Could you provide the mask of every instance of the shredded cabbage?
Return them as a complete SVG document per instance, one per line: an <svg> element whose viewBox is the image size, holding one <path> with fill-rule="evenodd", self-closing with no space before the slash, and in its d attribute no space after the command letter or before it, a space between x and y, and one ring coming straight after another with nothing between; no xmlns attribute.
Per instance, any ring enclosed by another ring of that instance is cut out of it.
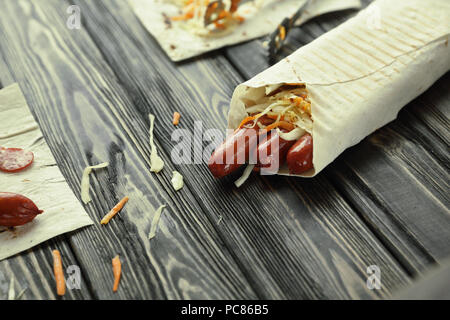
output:
<svg viewBox="0 0 450 320"><path fill-rule="evenodd" d="M307 97L307 91L305 87L300 84L296 87L290 83L289 88L275 92L284 84L278 84L276 85L269 85L265 87L266 95L256 101L252 101L245 110L248 115L254 115L255 120L266 115L271 117L276 122L281 120L289 122L297 128L303 129L305 131L311 133L312 129L311 108L309 99ZM300 130L296 130L294 134L286 135L289 139L299 136ZM258 122L258 128L264 128L266 127ZM252 128L256 126L257 121L253 121Z"/></svg>
<svg viewBox="0 0 450 320"><path fill-rule="evenodd" d="M92 171L94 169L98 169L107 167L109 165L108 161L94 166L89 166L84 169L83 173L80 187L81 189L81 195L82 201L86 204L91 201L91 199L89 195L89 175Z"/></svg>
<svg viewBox="0 0 450 320"><path fill-rule="evenodd" d="M14 282L15 278L13 277L11 277L9 289L8 294L8 300L15 300L15 293Z"/></svg>
<svg viewBox="0 0 450 320"><path fill-rule="evenodd" d="M156 146L154 143L153 137L154 125L155 116L151 114L149 114L150 124L150 132L149 130L150 136L150 144L151 148L150 163L151 166L150 171L153 172L158 173L162 170L164 166L164 162L158 155L157 151Z"/></svg>
<svg viewBox="0 0 450 320"><path fill-rule="evenodd" d="M149 240L155 237L156 233L157 226L158 226L163 209L167 206L165 205L161 205L156 211L155 213L152 221L150 233L149 232L148 238Z"/></svg>
<svg viewBox="0 0 450 320"><path fill-rule="evenodd" d="M173 171L173 176L171 180L173 186L175 190L176 191L180 190L184 185L183 177L179 172L175 171Z"/></svg>
<svg viewBox="0 0 450 320"><path fill-rule="evenodd" d="M27 287L23 288L16 296L15 291L15 279L13 276L10 281L8 295L7 299L10 300L20 300L24 294L27 289Z"/></svg>
<svg viewBox="0 0 450 320"><path fill-rule="evenodd" d="M22 289L16 297L15 300L20 300L24 294L27 289L27 287L26 287Z"/></svg>
<svg viewBox="0 0 450 320"><path fill-rule="evenodd" d="M289 132L283 132L278 129L277 130L278 133L280 137L281 138L287 141L295 141L299 139L305 134L305 130L297 127L298 128L296 128Z"/></svg>
<svg viewBox="0 0 450 320"><path fill-rule="evenodd" d="M238 188L244 184L245 182L249 177L252 171L255 166L254 164L249 164L245 169L241 177L237 180L235 182L236 187Z"/></svg>

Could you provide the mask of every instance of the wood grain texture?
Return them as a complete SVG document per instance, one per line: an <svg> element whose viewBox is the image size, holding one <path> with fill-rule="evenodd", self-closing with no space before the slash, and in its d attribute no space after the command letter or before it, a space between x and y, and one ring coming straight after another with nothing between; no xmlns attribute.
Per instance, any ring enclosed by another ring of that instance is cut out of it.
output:
<svg viewBox="0 0 450 320"><path fill-rule="evenodd" d="M252 298L256 297L209 221L204 216L188 191L175 194L170 187L170 162L166 156L167 170L161 175L150 175L149 168L148 119L143 117L133 118L129 113L134 107L85 30L71 31L65 26L67 3L56 1L15 1L6 3L0 15L1 35L1 53L14 80L19 82L65 177L77 196L82 170L86 165L110 160L109 169L94 173L91 178L93 201L85 207L94 221L98 221L123 195L130 195L130 200L122 212L107 226L96 225L67 236L94 297L104 299L126 298L139 299L190 298ZM120 254L123 266L123 275L117 295L112 293L111 258ZM162 218L157 238L149 242L147 237L153 212L161 204L168 205ZM142 135L137 141L130 131L134 127L142 129ZM44 274L38 274L44 283L52 280Z"/></svg>
<svg viewBox="0 0 450 320"><path fill-rule="evenodd" d="M450 222L449 207L450 199L448 195L449 185L449 127L448 106L450 102L450 94L445 88L449 82L448 73L425 93L402 109L397 120L374 133L357 145L347 151L332 164L325 174L358 212L371 229L412 275L417 275L432 264L450 256ZM280 55L280 59L303 45L308 43L352 16L354 12L348 11L339 13L330 14L307 23L301 28L293 29L288 38L288 43ZM261 39L235 47L226 49L227 56L246 78L251 77L269 66L261 48Z"/></svg>
<svg viewBox="0 0 450 320"><path fill-rule="evenodd" d="M223 241L230 250L261 298L369 298L384 297L408 281L406 274L346 203L322 175L312 181L272 177L266 178L252 177L244 187L238 191L231 183L236 176L219 181L212 178L206 165L177 166L177 170L185 176L186 186L192 193L212 223L223 218L216 227ZM174 143L170 138L173 128L164 124L170 123L173 110L182 113L181 127L193 133L195 120L201 120L205 128L218 127L225 128L229 99L234 88L242 79L227 61L217 53L208 54L196 59L180 64L174 64L167 59L161 58L162 51L135 18L127 5L119 1L100 2L76 1L81 8L86 8L86 27L124 87L133 99L136 110L129 110L133 117L144 117L150 110L158 115L161 125L157 126L155 131L165 153L169 154ZM368 290L365 284L367 265L376 264L385 270L383 290L374 292ZM137 126L132 129L132 135L143 138L145 131ZM183 141L185 148L191 148L187 141Z"/></svg>

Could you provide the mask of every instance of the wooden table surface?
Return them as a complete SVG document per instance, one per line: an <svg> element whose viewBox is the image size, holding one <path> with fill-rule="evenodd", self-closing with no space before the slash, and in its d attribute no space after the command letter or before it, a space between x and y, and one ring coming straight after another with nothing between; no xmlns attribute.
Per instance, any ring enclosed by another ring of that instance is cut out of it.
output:
<svg viewBox="0 0 450 320"><path fill-rule="evenodd" d="M216 51L182 63L172 63L135 16L126 1L2 0L0 14L0 88L18 82L66 179L78 198L82 171L87 165L110 161L110 168L91 174L92 202L84 206L96 225L60 236L32 249L0 262L0 299L6 298L11 277L15 277L16 291L27 286L24 299L56 299L51 250L60 249L65 267L75 264L81 268L82 280L80 290L68 290L64 299L376 299L389 297L450 256L449 169L449 151L450 73L446 74L426 92L402 109L397 120L377 131L344 153L316 178L308 179L253 175L239 191L232 185L237 176L215 181L205 164L175 166L169 158L173 147L171 118L174 111L182 113L180 128L194 132L194 121L201 120L204 128L225 129L229 102L235 86L268 67L261 39ZM320 17L293 31L280 57L285 56L352 16L353 10ZM149 112L156 115L155 143L167 167L159 174L150 173ZM122 212L106 227L96 223L126 194L131 198ZM123 265L123 277L117 294L112 292L111 258L120 254ZM67 29L67 9L72 3L81 7L82 29ZM156 238L149 241L147 237L154 209L167 203ZM381 290L368 290L367 267L377 265L381 272ZM185 176L185 188L175 193L170 182L173 169Z"/></svg>

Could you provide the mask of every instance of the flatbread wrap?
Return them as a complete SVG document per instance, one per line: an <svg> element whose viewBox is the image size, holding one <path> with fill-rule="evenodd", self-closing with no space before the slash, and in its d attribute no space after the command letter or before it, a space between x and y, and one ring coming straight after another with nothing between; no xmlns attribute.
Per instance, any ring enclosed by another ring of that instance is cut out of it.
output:
<svg viewBox="0 0 450 320"><path fill-rule="evenodd" d="M290 150L286 151L288 159L280 158L280 167L276 174L314 177L346 149L356 144L372 132L395 119L400 109L431 86L435 81L450 69L450 49L448 43L450 28L450 2L445 0L402 0L396 1L378 0L352 18L236 88L231 99L228 121L229 128L239 130L258 127L265 128L282 135L295 130L300 133L290 135L299 140L309 135L309 143L310 159L298 158L308 164L301 170L292 169L289 162ZM216 177L227 175L239 166L232 164L214 166L214 162L222 158L220 151L229 141L217 149L210 160L209 167ZM290 123L291 127L274 125L277 121ZM271 115L272 121L267 122L267 115Z"/></svg>
<svg viewBox="0 0 450 320"><path fill-rule="evenodd" d="M274 31L283 19L294 14L306 0L257 0L249 1L223 0L224 10L227 14L224 18L204 26L204 16L208 6L218 2L214 0L129 0L134 12L146 28L155 38L173 62L184 60L212 50L257 38L268 34ZM361 7L360 0L313 0L295 25L299 25L316 16L330 12Z"/></svg>

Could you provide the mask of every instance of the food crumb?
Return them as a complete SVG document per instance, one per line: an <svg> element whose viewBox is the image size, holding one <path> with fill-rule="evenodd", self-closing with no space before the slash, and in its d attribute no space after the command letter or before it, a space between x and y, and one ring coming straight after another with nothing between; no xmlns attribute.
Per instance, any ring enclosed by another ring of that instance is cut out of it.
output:
<svg viewBox="0 0 450 320"><path fill-rule="evenodd" d="M156 211L153 218L151 225L151 229L149 235L148 234L148 239L150 240L155 237L156 233L156 230L158 226L161 216L163 209L167 206L165 205L161 205Z"/></svg>
<svg viewBox="0 0 450 320"><path fill-rule="evenodd" d="M172 27L171 19L170 19L166 13L162 13L164 24L166 25L166 29L171 29Z"/></svg>
<svg viewBox="0 0 450 320"><path fill-rule="evenodd" d="M180 113L176 112L174 112L173 117L173 125L177 126L179 123L180 117L181 117Z"/></svg>
<svg viewBox="0 0 450 320"><path fill-rule="evenodd" d="M173 171L173 176L171 180L173 186L175 190L176 191L180 190L184 185L183 177L179 172L175 171Z"/></svg>

